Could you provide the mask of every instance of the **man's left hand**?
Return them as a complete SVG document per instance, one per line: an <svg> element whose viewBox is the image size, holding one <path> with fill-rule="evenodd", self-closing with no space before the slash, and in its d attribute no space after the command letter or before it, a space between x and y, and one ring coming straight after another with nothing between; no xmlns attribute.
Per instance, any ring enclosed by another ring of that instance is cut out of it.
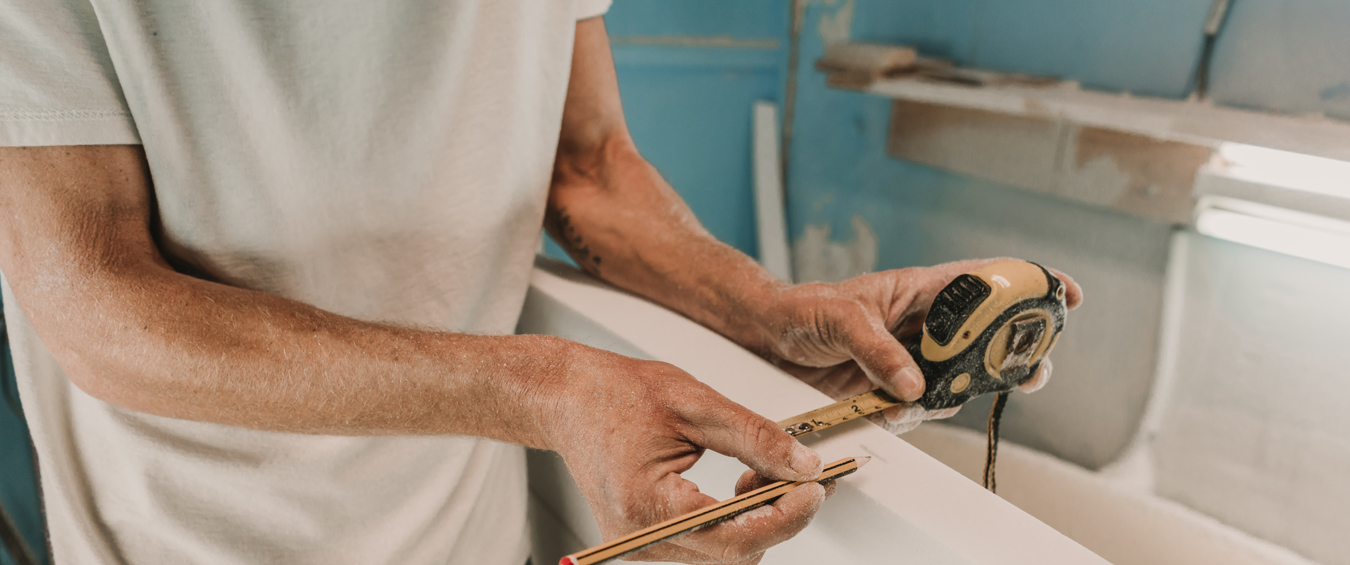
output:
<svg viewBox="0 0 1350 565"><path fill-rule="evenodd" d="M1004 259L983 259L948 263L931 267L917 267L873 273L838 283L815 283L796 285L780 291L764 322L770 334L760 352L782 368L838 401L879 387L906 403L887 409L873 419L893 433L904 433L927 419L951 417L960 407L929 412L913 402L924 394L925 382L915 362L902 345L919 333L933 299L955 277ZM1024 392L1034 392L1047 382L1053 365L1046 358L1037 374L1019 387ZM1068 276L1051 269L1067 286L1066 303L1071 310L1082 302L1082 289Z"/></svg>

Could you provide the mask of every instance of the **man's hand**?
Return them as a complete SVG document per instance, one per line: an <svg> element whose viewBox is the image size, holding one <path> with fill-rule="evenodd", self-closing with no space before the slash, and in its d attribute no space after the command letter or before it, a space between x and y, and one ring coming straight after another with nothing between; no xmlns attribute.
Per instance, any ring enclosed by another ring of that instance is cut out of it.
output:
<svg viewBox="0 0 1350 565"><path fill-rule="evenodd" d="M1005 259L987 259L948 263L926 268L920 267L886 271L831 284L820 283L799 285L780 291L762 320L768 334L760 347L762 353L784 369L837 400L847 398L880 387L902 401L916 401L924 392L925 383L922 374L902 344L918 336L934 297L956 276ZM929 419L951 417L960 407L931 412L909 402L883 411L874 421L895 433L902 433ZM1019 387L1024 393L1036 391L1048 381L1052 367L1046 358L1037 374ZM1082 291L1070 277L1052 270L1067 286L1066 303L1071 310L1082 302Z"/></svg>
<svg viewBox="0 0 1350 565"><path fill-rule="evenodd" d="M788 285L774 279L747 256L713 238L701 226L678 195L639 154L626 127L602 20L579 22L572 70L545 224L552 236L587 272L674 309L766 357L838 400L879 386L903 400L916 400L924 391L924 379L898 340L918 334L933 298L953 278L995 260L982 260L881 272L834 284ZM927 418L953 415L956 409L928 413L910 403L884 411L880 422L897 434ZM1052 365L1047 360L1022 389L1031 392L1046 382ZM1067 302L1071 309L1082 301L1081 289L1067 276L1056 273L1067 285Z"/></svg>
<svg viewBox="0 0 1350 565"><path fill-rule="evenodd" d="M717 502L681 476L708 449L736 458L751 468L736 485L738 494L765 484L767 480L807 480L816 478L823 468L819 456L790 437L773 423L726 398L679 369L665 363L642 361L587 348L579 348L561 393L540 391L556 400L555 407L542 413L553 414L542 423L549 447L561 454L594 512L606 540L618 537ZM630 555L627 559L673 561L692 563L757 563L766 549L795 535L806 526L827 495L827 487L812 484L797 489L773 503L725 522Z"/></svg>

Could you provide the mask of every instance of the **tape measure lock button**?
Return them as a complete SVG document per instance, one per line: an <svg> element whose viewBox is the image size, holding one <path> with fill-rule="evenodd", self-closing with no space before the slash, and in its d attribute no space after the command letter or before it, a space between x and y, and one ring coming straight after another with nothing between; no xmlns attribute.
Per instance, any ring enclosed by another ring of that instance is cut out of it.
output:
<svg viewBox="0 0 1350 565"><path fill-rule="evenodd" d="M962 373L955 378L950 385L950 389L953 394L957 394L963 392L970 385L971 379L969 373Z"/></svg>

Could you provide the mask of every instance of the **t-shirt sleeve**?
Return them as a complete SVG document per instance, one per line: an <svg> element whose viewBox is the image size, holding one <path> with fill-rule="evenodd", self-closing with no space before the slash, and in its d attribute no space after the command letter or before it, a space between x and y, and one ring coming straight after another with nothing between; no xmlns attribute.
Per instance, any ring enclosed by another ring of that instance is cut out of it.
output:
<svg viewBox="0 0 1350 565"><path fill-rule="evenodd" d="M120 86L96 15L88 0L5 0L4 14L0 16L0 146L88 145L93 144L139 144L140 140Z"/></svg>
<svg viewBox="0 0 1350 565"><path fill-rule="evenodd" d="M604 15L610 7L612 0L577 0L576 5L576 17L577 21Z"/></svg>

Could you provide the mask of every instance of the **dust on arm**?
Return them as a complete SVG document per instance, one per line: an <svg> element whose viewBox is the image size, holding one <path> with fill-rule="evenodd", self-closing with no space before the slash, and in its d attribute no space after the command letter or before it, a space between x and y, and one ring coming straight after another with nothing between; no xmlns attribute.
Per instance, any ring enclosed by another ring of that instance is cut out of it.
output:
<svg viewBox="0 0 1350 565"><path fill-rule="evenodd" d="M578 22L572 69L545 223L547 230L583 269L617 286L642 294L678 311L753 349L763 349L771 339L756 318L787 285L773 278L750 257L717 240L702 227L680 196L638 152L625 123L609 41L601 18Z"/></svg>
<svg viewBox="0 0 1350 565"><path fill-rule="evenodd" d="M0 148L0 266L37 332L75 384L93 396L124 407L163 416L293 432L358 435L448 433L471 434L538 446L542 443L533 423L522 407L550 402L545 391L564 369L563 360L583 346L543 336L475 336L417 330L358 321L280 297L194 278L171 270L152 237L153 190L143 151L139 146L66 147Z"/></svg>

